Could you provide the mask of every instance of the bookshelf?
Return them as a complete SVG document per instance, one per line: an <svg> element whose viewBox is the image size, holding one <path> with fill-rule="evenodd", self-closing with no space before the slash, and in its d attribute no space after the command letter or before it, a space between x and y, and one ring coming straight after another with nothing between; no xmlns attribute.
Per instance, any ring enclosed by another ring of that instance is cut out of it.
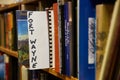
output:
<svg viewBox="0 0 120 80"><path fill-rule="evenodd" d="M45 0L34 0L26 1L26 0L24 1L15 3L8 5L4 7L0 7L0 21L3 16L5 12L6 13L17 10L27 10L25 9L32 10L39 10L39 8L43 10L45 10L45 8L52 6L52 4L58 1L61 3L57 4L62 6L59 7L60 10L59 11L63 10L63 3L65 2L61 2L59 1L64 1L64 0L52 0L54 1L48 0L48 2ZM117 39L117 37L115 37L116 39L117 40L113 39L112 38L113 42L114 40L118 42L118 44L114 42L115 46L117 46L118 49L115 49L112 51L110 56L113 55L114 51L116 51L116 55L112 56L114 57L114 61L111 60L109 60L113 58L107 58L110 51L107 49L106 59L103 59L103 62L104 66L101 66L102 64L100 63L100 67L102 67L102 73L98 73L99 76L100 74L101 79L98 79L98 77L96 77L96 80L107 80L104 78L107 78L109 76L109 79L111 78L114 79L114 78L118 79L119 77L119 75L117 70L118 68L120 72L119 64L118 65L117 60L119 60L119 62L120 64L120 59L115 59L119 57L119 48L118 48L120 44ZM8 78L9 76L10 80L18 80L18 77L13 75L15 74L17 75L19 55L18 56L18 51L13 49L7 48L4 45L6 44L2 44L4 43L6 43L3 41L7 41L5 39L1 38L1 36L6 35L1 32L3 32L4 31L0 32L0 49L0 53L2 53L8 55L10 58L9 62L10 62L11 69ZM63 66L61 63L60 68L61 66L62 65L61 71L61 73L56 71L52 68L46 69L41 69L39 73L44 73L48 75L49 75L50 78L54 78L55 76L55 80L80 80L77 78L79 74L79 78L80 76L80 74L78 73L80 70L78 72L78 68L74 68L76 69L70 74L65 72L66 65L64 63ZM73 13L72 11L72 14L76 15L72 18L75 19L72 23L76 26L74 30L72 31L72 29L70 30L75 34L71 35L74 36L75 40L70 40L74 43L70 45L73 46L74 44L74 52L77 53L78 46L81 47L77 44L76 43L80 41L76 40L77 38L78 40L79 33L76 33L80 31L76 29L79 29L77 24L80 22L76 18L80 16L79 13L77 15L78 10L78 6L73 10L72 8ZM80 53L76 54L71 56L73 57L76 62L73 62L72 65L68 63L67 63L68 68L72 68L70 66L74 67L73 65L77 66L77 67L81 65L85 63L84 62L81 64L80 63L78 58L80 57ZM59 15L57 19L58 19L62 20L57 24L60 25L60 31L58 32L60 35L59 39L60 38L66 38L62 36L65 36L63 29L63 25L65 25L65 23L63 19L63 17L59 17ZM102 17L106 13L102 12L101 11L102 16L98 19L102 20L103 19L103 22L99 23L100 27L102 24L103 26L104 20ZM64 54L64 50L61 46L63 47L65 45L61 43L60 44L60 50L57 51L59 52L63 52ZM75 7L77 3L78 4L79 4L79 2L78 0L70 0L69 1L72 1L74 4ZM99 2L101 3L97 3L97 5L100 4L105 4L103 5L102 6L103 11L104 10L103 8L107 2L102 2L104 3ZM62 54L63 58L62 58L61 62L65 63L64 60L65 60L65 56L66 55ZM106 71L105 71L108 66L108 65L105 64L109 62L109 66L110 65L112 65L112 69L110 66L109 69ZM111 23L113 25L111 26L116 26L117 22L113 21L115 23ZM113 48L112 43L112 41L111 42L111 46L106 46L109 48ZM1 26L6 24L1 24L3 22L0 22L0 29L2 29ZM95 74L90 74L89 73L89 77L91 77L90 75L92 75L95 79ZM110 10L107 14L111 15L112 17L112 14ZM60 16L64 16L63 13L59 13ZM113 11L114 11L113 7L115 4L113 3L112 6ZM116 13L119 14L116 16L120 15L120 11ZM113 1L109 3L116 2L114 0L110 0ZM108 26L110 26L110 21L109 22L107 25ZM93 69L95 69L96 68L90 67L88 68ZM120 0L116 0L119 4L120 1ZM110 7L105 8L108 10L109 10ZM106 18L106 17L111 18L107 15L107 16L103 18ZM113 74L114 71L117 74ZM72 76L68 76L72 74L74 75ZM81 16L81 17L85 18L82 15ZM114 34L110 33L112 34L110 35L116 35ZM112 37L109 37L109 40L111 40L110 38ZM99 62L101 60L101 56L100 58ZM116 9L120 10L119 9L120 7ZM110 73L111 76L110 77L109 74ZM116 67L117 69L113 68ZM118 5L119 7L120 5L118 4ZM75 10L76 8L77 10L77 11ZM88 12L90 10L89 8ZM117 17L116 21L118 19ZM2 33L3 34L3 35L1 35L1 34ZM109 72L110 70L112 72ZM118 25L120 26L119 23ZM115 34L115 29L114 32ZM60 41L63 42L65 41ZM108 44L110 43L105 43ZM79 61L77 62L78 59ZM86 68L88 69L87 66ZM65 0L66 2L67 0ZM78 3L76 2L78 1ZM98 11L100 11L99 9ZM67 13L66 11L65 13ZM109 14L110 12L111 14ZM84 13L83 15L85 15ZM81 19L80 21L82 21ZM85 51L87 51L86 49ZM112 61L110 62L108 61ZM116 65L117 63L117 67ZM77 73L77 77L76 75ZM21 78L20 80L22 80ZM50 9L51 11L51 8ZM115 12L114 13L115 15ZM106 20L107 22L107 19ZM97 25L98 27L98 24ZM87 31L87 28L86 29ZM112 29L111 30L112 32ZM1 42L4 42L2 43ZM61 57L61 54L60 55ZM88 74L87 75L88 77Z"/></svg>
<svg viewBox="0 0 120 80"><path fill-rule="evenodd" d="M30 5L34 6L35 4L35 8L36 6L38 10L39 6L39 0L29 0L31 1L27 0L29 1L24 1L11 4L8 5L4 7L0 7L0 14L2 14L17 10L22 10L22 5L26 5L24 6ZM10 56L11 60L9 60L13 62L9 64L11 65L10 66L14 64L17 64L15 63L14 62L15 59L17 62L18 58L18 51L17 50L13 50L5 47L6 46L0 45L0 53L3 53L9 56ZM53 76L54 76L61 80L78 80L78 79L72 76L68 76L64 74L59 74L61 73L54 71L56 70L50 69L44 69L40 71L44 72L42 73L51 74ZM9 73L10 75L9 74L10 80L17 80L15 79L19 80L17 78L19 77L15 76L17 77L13 77L15 73L17 76L16 72L11 72L13 73ZM44 7L46 7L47 5L47 3L49 7L50 5L51 7L51 5L46 2L44 1L42 1ZM50 3L56 2L58 1L52 0L54 1L50 1ZM14 67L18 67L16 66L18 65L14 66ZM14 69L19 69L17 68L16 68ZM12 71L14 71L13 68ZM11 66L10 68L12 68Z"/></svg>

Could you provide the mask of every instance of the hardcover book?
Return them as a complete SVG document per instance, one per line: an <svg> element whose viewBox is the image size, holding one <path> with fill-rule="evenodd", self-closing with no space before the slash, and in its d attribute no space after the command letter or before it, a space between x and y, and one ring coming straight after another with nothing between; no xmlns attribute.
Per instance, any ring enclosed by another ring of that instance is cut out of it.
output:
<svg viewBox="0 0 120 80"><path fill-rule="evenodd" d="M54 37L55 45L54 43L55 53L55 70L56 72L60 72L60 59L59 54L60 56L59 49L59 35L58 31L59 33L58 29L59 31L58 26L58 4L57 3L53 3L53 7L54 21Z"/></svg>
<svg viewBox="0 0 120 80"><path fill-rule="evenodd" d="M120 22L119 24L120 16L120 0L116 0L115 5L113 11L112 18L111 19L109 32L106 45L105 49L105 53L101 69L100 77L99 80L104 80L109 79L107 80L111 79L113 66L115 60L115 56L116 56L118 52L119 54L119 39L120 35L119 37L120 27Z"/></svg>
<svg viewBox="0 0 120 80"><path fill-rule="evenodd" d="M27 68L29 68L29 50L28 35L28 29L27 25L28 27L27 22L27 11L18 11L20 10L16 11L16 16L17 28L18 42L18 59L19 71L20 79L18 80L20 80L24 79L22 80L26 79L27 80L28 78L27 79L28 75L28 74L25 74L26 73L27 73ZM24 74L24 75L21 73L24 72ZM24 77L25 76L27 77Z"/></svg>
<svg viewBox="0 0 120 80"><path fill-rule="evenodd" d="M65 53L63 54L65 57L65 74L69 76L73 75L74 74L73 71L73 34L72 29L73 31L72 18L72 2L68 1L70 2L66 2L64 5L64 24L65 22L64 28L64 32L65 40L64 38L65 43L64 47L65 45Z"/></svg>
<svg viewBox="0 0 120 80"><path fill-rule="evenodd" d="M95 15L96 17L95 13L96 15L95 10L95 5L92 5L90 1L91 0L79 0L78 5L79 3L78 9L79 13L78 11L78 18L79 16L78 21L78 47L79 63L79 79L82 80L95 80Z"/></svg>
<svg viewBox="0 0 120 80"><path fill-rule="evenodd" d="M96 37L97 35L96 42L96 80L100 79L99 78L99 77L101 70L103 60L104 56L106 43L109 31L110 26L110 22L113 10L113 4L99 4L97 5L96 6L96 21L97 19L96 24L97 24L96 27Z"/></svg>

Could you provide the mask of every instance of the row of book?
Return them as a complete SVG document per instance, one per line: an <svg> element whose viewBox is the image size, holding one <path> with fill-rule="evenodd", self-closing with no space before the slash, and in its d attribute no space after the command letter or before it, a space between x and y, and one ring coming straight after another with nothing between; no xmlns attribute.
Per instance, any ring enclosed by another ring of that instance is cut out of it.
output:
<svg viewBox="0 0 120 80"><path fill-rule="evenodd" d="M7 14L7 12L3 14L0 14L0 33L1 31L0 36L1 40L0 41L0 46L8 49L16 51L17 49L17 44L16 40L17 40L15 28L15 20L14 22L12 21L16 18L13 16L14 12L15 11L11 12L13 11L9 12ZM17 65L17 60L17 59L11 57L13 56L8 56L8 55L1 52L2 55L0 56L3 57L4 61L3 59L4 65L6 67L3 67L4 73L5 76L3 77L7 80L10 78L11 79L9 75L9 71L12 71L14 69L10 69L12 66L13 65L12 60L15 60L16 60L16 61L14 61L14 65L16 63ZM18 67L15 67L16 71L17 69L16 68Z"/></svg>
<svg viewBox="0 0 120 80"><path fill-rule="evenodd" d="M18 10L13 12L7 13L7 15L11 13L15 19L7 22L6 23L10 25L14 25L10 23L12 21L17 25L12 28L16 30L12 32L17 32L17 35L13 36L16 33L12 34L11 33L8 27L8 31L6 31L5 27L0 27L1 32L0 35L1 40L0 41L0 46L6 47L9 49L14 46L16 48L17 48L19 56L18 59L20 80L29 80L34 78L35 79L39 78L40 80L39 73L36 71L38 70L46 68L51 68L57 72L63 74L67 76L72 76L77 77L78 75L78 79L85 80L107 80L114 79L119 80L120 76L120 70L119 65L120 61L118 57L119 57L119 33L118 35L120 23L118 22L120 18L120 0L113 1L116 3L111 4L107 4L99 2L97 4L93 1L95 0L82 0L78 1L78 6L75 4L77 4L77 0L72 0L74 1L70 1L66 2L66 1L58 3L53 3L51 7L47 9L46 7L44 11L38 11ZM8 17L6 17L4 13L0 17L0 24L1 26L6 25L5 22L3 21L7 21ZM5 20L1 20L2 19L3 16ZM41 73L40 75L46 76ZM17 44L15 43L13 44L16 40ZM113 75L112 72L116 72ZM31 77L27 77L31 75L33 75ZM12 49L12 50L16 50L17 49ZM112 0L110 3L113 2Z"/></svg>
<svg viewBox="0 0 120 80"><path fill-rule="evenodd" d="M77 62L76 64L77 59L75 58L78 56L74 56L78 53L73 52L74 48L76 48L75 43L73 46L73 28L74 30L72 23L72 2L65 2L65 4L63 5L61 5L61 9L65 11L60 11L65 13L61 17L62 19L62 34L59 34L59 30L60 32L58 25L59 21L58 20L58 3L53 3L52 8L46 8L46 10L44 11L20 11L16 11L17 30L18 34L18 41L19 65L20 69L25 68L31 70L41 69L48 68L54 68L52 69L59 73L64 74L67 76L77 76ZM60 35L62 35L62 39L60 41ZM62 47L59 45L62 44ZM62 48L62 51L59 49ZM24 76L23 78L25 78ZM22 76L22 73L21 74Z"/></svg>

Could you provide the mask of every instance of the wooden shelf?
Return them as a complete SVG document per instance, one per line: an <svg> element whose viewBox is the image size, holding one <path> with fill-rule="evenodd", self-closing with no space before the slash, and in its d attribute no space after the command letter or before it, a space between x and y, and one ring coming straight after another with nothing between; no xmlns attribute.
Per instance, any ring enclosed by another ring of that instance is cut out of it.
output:
<svg viewBox="0 0 120 80"><path fill-rule="evenodd" d="M33 4L39 1L40 0L31 0L29 1L24 1L20 3L22 4Z"/></svg>
<svg viewBox="0 0 120 80"><path fill-rule="evenodd" d="M42 70L57 77L63 80L78 80L78 79L71 76L71 77L66 76L56 72L52 69L44 69ZM17 51L13 51L2 47L0 47L0 52L2 52L11 56L18 58L18 52Z"/></svg>
<svg viewBox="0 0 120 80"><path fill-rule="evenodd" d="M10 11L10 10L14 8L18 8L20 4L21 3L16 3L14 4L13 4L3 7L0 8L0 12Z"/></svg>
<svg viewBox="0 0 120 80"><path fill-rule="evenodd" d="M3 7L0 8L0 12L12 11L10 10L16 8L16 9L14 10L19 9L20 5L23 4L34 4L40 0L32 0L30 1L26 1L15 3L11 4L7 6Z"/></svg>
<svg viewBox="0 0 120 80"><path fill-rule="evenodd" d="M0 47L0 52L2 52L11 56L18 58L18 53L15 51L10 50L2 47Z"/></svg>
<svg viewBox="0 0 120 80"><path fill-rule="evenodd" d="M71 76L69 77L67 76L56 72L52 69L43 69L43 71L44 71L57 77L63 80L78 80L78 79Z"/></svg>

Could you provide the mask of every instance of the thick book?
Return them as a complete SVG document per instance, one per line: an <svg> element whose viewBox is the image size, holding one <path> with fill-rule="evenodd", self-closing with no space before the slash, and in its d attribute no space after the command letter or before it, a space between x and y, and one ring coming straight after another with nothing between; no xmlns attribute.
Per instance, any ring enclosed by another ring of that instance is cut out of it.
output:
<svg viewBox="0 0 120 80"><path fill-rule="evenodd" d="M112 65L115 59L115 54L116 56L119 50L119 39L120 25L119 21L120 19L120 0L116 0L115 5L113 11L112 18L111 19L109 32L107 41L105 49L105 53L102 65L100 76L99 80L104 80L109 79L107 80L111 79L112 72L113 66L114 65Z"/></svg>
<svg viewBox="0 0 120 80"><path fill-rule="evenodd" d="M82 80L95 80L95 37L96 39L95 34L95 19L96 15L95 10L95 5L91 5L93 4L89 1L91 0L81 0L77 3L79 4L78 7L78 18L79 16L78 21L78 47L79 63L79 79Z"/></svg>
<svg viewBox="0 0 120 80"><path fill-rule="evenodd" d="M112 16L113 8L113 4L99 4L97 5L96 6L96 25L97 23L96 28L96 37L97 35L96 42L96 80L100 79L99 78L100 72L101 72L101 68L104 56L106 43L109 31L111 18Z"/></svg>

